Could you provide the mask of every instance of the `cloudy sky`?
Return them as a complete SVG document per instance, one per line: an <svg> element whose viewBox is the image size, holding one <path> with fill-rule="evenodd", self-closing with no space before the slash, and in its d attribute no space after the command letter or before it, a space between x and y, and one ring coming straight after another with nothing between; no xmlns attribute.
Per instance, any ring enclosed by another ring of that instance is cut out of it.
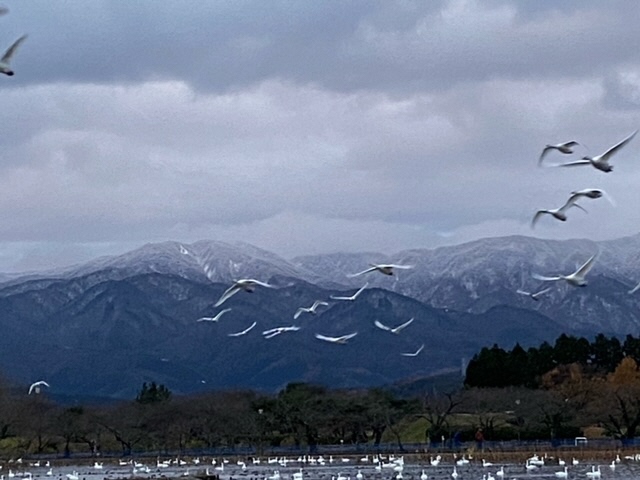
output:
<svg viewBox="0 0 640 480"><path fill-rule="evenodd" d="M0 18L0 43L6 48L23 33L30 34L11 61L16 76L0 78L0 271L15 271L72 263L158 241L243 240L286 256L341 251L394 251L464 242L486 236L521 234L552 238L613 238L640 233L640 137L613 157L614 172L606 174L589 167L537 168L538 157L545 144L576 140L584 144L573 158L551 153L544 162L553 163L600 153L640 127L640 2L455 0L447 1L165 1L5 0L10 13ZM589 214L573 209L566 224L544 217L532 231L529 224L536 209L560 207L572 190L589 187L603 188L618 202L615 208L603 200L582 201Z"/></svg>

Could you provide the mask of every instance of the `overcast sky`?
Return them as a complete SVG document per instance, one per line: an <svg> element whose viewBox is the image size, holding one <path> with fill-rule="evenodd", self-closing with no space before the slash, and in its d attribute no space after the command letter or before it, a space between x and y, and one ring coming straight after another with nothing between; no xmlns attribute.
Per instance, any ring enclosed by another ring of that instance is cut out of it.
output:
<svg viewBox="0 0 640 480"><path fill-rule="evenodd" d="M458 243L488 236L521 234L552 238L613 238L640 233L640 136L613 157L614 172L606 174L589 167L538 168L537 163L544 144L575 140L584 143L573 157L552 153L544 160L549 164L601 153L640 127L640 2L630 1L333 1L63 1L5 0L10 13L0 18L2 50L24 33L30 34L12 59L15 76L0 78L0 271L13 271L73 263L159 241L242 240L286 256L341 251L393 251ZM618 202L615 208L602 199L581 201L589 214L573 208L566 223L544 217L532 231L529 224L536 209L560 207L573 189L603 188Z"/></svg>

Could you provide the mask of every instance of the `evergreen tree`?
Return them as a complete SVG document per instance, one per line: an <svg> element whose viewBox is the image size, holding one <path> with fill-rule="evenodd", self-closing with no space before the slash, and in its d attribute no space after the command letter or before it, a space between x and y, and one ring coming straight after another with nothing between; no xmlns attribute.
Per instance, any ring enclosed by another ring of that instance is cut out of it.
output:
<svg viewBox="0 0 640 480"><path fill-rule="evenodd" d="M136 402L142 404L154 404L164 402L169 400L171 396L170 390L165 385L157 385L154 381L149 385L145 382L144 382L141 389L136 398Z"/></svg>

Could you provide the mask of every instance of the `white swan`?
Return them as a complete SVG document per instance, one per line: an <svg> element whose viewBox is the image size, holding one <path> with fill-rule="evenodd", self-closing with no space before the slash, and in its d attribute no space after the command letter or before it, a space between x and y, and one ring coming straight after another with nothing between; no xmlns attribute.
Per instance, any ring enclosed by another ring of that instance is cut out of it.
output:
<svg viewBox="0 0 640 480"><path fill-rule="evenodd" d="M241 290L243 290L249 293L253 292L256 286L260 286L270 288L275 288L273 285L253 279L241 279L234 282L234 284L225 291L213 307L218 307L232 296Z"/></svg>
<svg viewBox="0 0 640 480"><path fill-rule="evenodd" d="M333 300L348 301L355 301L360 294L369 286L368 281L364 286L359 289L355 294L349 297L341 296L335 296L331 295L329 298Z"/></svg>
<svg viewBox="0 0 640 480"><path fill-rule="evenodd" d="M544 157L552 150L556 150L564 154L573 154L573 147L574 147L580 144L575 141L570 141L568 142L552 145L547 144L543 150L539 158L538 165L541 166Z"/></svg>
<svg viewBox="0 0 640 480"><path fill-rule="evenodd" d="M10 76L14 76L14 71L11 69L10 64L11 59L20 45L27 37L27 35L23 35L12 44L6 51L3 56L0 60L0 73Z"/></svg>
<svg viewBox="0 0 640 480"><path fill-rule="evenodd" d="M414 320L414 318L411 318L411 319L404 323L396 327L392 328L387 326L383 324L377 320L374 321L374 325L379 328L383 330L388 331L392 333L397 334L412 323Z"/></svg>
<svg viewBox="0 0 640 480"><path fill-rule="evenodd" d="M579 190L575 191L572 191L570 199L573 197L577 198L584 197L591 199L596 199L600 198L604 196L613 206L616 206L616 203L611 196L601 189L587 188Z"/></svg>
<svg viewBox="0 0 640 480"><path fill-rule="evenodd" d="M537 301L540 299L538 298L551 290L551 286L547 288L534 293L525 291L518 289L517 292L519 294L529 296L532 300Z"/></svg>
<svg viewBox="0 0 640 480"><path fill-rule="evenodd" d="M554 209L540 209L535 213L531 223L531 228L534 228L536 223L542 215L548 214L552 216L556 219L564 222L568 219L566 213L569 208L575 207L587 212L584 208L576 203L576 201L579 198L575 196L571 196L561 207Z"/></svg>
<svg viewBox="0 0 640 480"><path fill-rule="evenodd" d="M30 385L29 389L28 394L30 394L35 391L36 395L40 393L40 387L43 386L50 387L50 385L45 381L41 380L34 383Z"/></svg>
<svg viewBox="0 0 640 480"><path fill-rule="evenodd" d="M289 326L287 327L278 327L271 329L263 331L262 334L265 339L269 339L279 335L286 332L291 332L300 330L300 327L294 326Z"/></svg>
<svg viewBox="0 0 640 480"><path fill-rule="evenodd" d="M237 337L245 335L254 328L257 324L257 323L255 320L249 327L241 331L233 333L228 334L229 337Z"/></svg>
<svg viewBox="0 0 640 480"><path fill-rule="evenodd" d="M303 313L309 313L315 315L317 314L316 309L320 306L328 306L328 303L323 301L317 300L316 300L311 307L299 307L295 313L293 318L296 319Z"/></svg>
<svg viewBox="0 0 640 480"><path fill-rule="evenodd" d="M600 155L593 157L585 156L580 160L558 165L564 167L586 165L591 165L595 168L606 173L610 172L614 169L609 163L610 158L619 150L634 138L638 131L637 129L636 131Z"/></svg>
<svg viewBox="0 0 640 480"><path fill-rule="evenodd" d="M394 275L394 269L410 269L415 267L408 265L384 264L371 264L370 263L371 267L363 271L353 274L346 275L351 278L365 274L374 271L378 271L386 275L390 276Z"/></svg>
<svg viewBox="0 0 640 480"><path fill-rule="evenodd" d="M342 344L346 344L348 340L349 340L357 335L357 332L353 332L353 333L337 337L327 336L315 333L315 338L324 341L332 343Z"/></svg>
<svg viewBox="0 0 640 480"><path fill-rule="evenodd" d="M601 472L599 464L597 468L597 470L592 464L592 469L590 472L586 472L586 476L590 478L600 478L601 476Z"/></svg>
<svg viewBox="0 0 640 480"><path fill-rule="evenodd" d="M583 287L587 285L585 277L592 268L595 261L597 255L594 255L586 261L577 271L571 274L567 275L559 275L552 277L548 277L536 274L532 274L534 278L543 281L553 281L564 280L572 286L576 286Z"/></svg>
<svg viewBox="0 0 640 480"><path fill-rule="evenodd" d="M217 314L213 317L202 317L197 320L197 322L201 322L205 321L212 322L218 322L222 315L232 310L231 308L227 308L222 310Z"/></svg>
<svg viewBox="0 0 640 480"><path fill-rule="evenodd" d="M555 476L559 478L567 478L568 476L568 467L566 466L565 465L564 470L555 472Z"/></svg>
<svg viewBox="0 0 640 480"><path fill-rule="evenodd" d="M423 350L425 345L423 343L415 352L409 353L401 353L402 356L410 357L414 357L420 354L422 350Z"/></svg>

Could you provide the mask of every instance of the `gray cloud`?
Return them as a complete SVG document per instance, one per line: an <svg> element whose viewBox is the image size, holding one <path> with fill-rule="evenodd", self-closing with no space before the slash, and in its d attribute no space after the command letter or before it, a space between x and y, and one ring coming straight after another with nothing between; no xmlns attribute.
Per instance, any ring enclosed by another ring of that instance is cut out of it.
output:
<svg viewBox="0 0 640 480"><path fill-rule="evenodd" d="M465 241L482 236L520 233L562 238L577 236L608 238L637 233L637 187L640 180L637 139L614 158L615 172L607 175L590 168L537 169L537 158L545 144L574 139L588 145L578 153L600 153L638 127L636 112L640 88L638 51L627 46L639 43L640 33L632 21L640 9L634 2L529 2L455 0L438 2L85 2L17 2L1 20L5 44L25 32L31 34L14 58L16 76L3 78L0 147L0 238L12 253L25 246L20 262L0 254L0 269L34 267L48 251L59 252L60 263L95 252L114 252L137 243L168 239L194 241L202 238L243 239L287 255L340 250L396 250ZM558 207L572 189L602 187L619 201L616 210L602 202L588 202L588 217L578 211L566 224L544 220L532 232L528 226L535 209ZM548 163L567 160L553 153Z"/></svg>

